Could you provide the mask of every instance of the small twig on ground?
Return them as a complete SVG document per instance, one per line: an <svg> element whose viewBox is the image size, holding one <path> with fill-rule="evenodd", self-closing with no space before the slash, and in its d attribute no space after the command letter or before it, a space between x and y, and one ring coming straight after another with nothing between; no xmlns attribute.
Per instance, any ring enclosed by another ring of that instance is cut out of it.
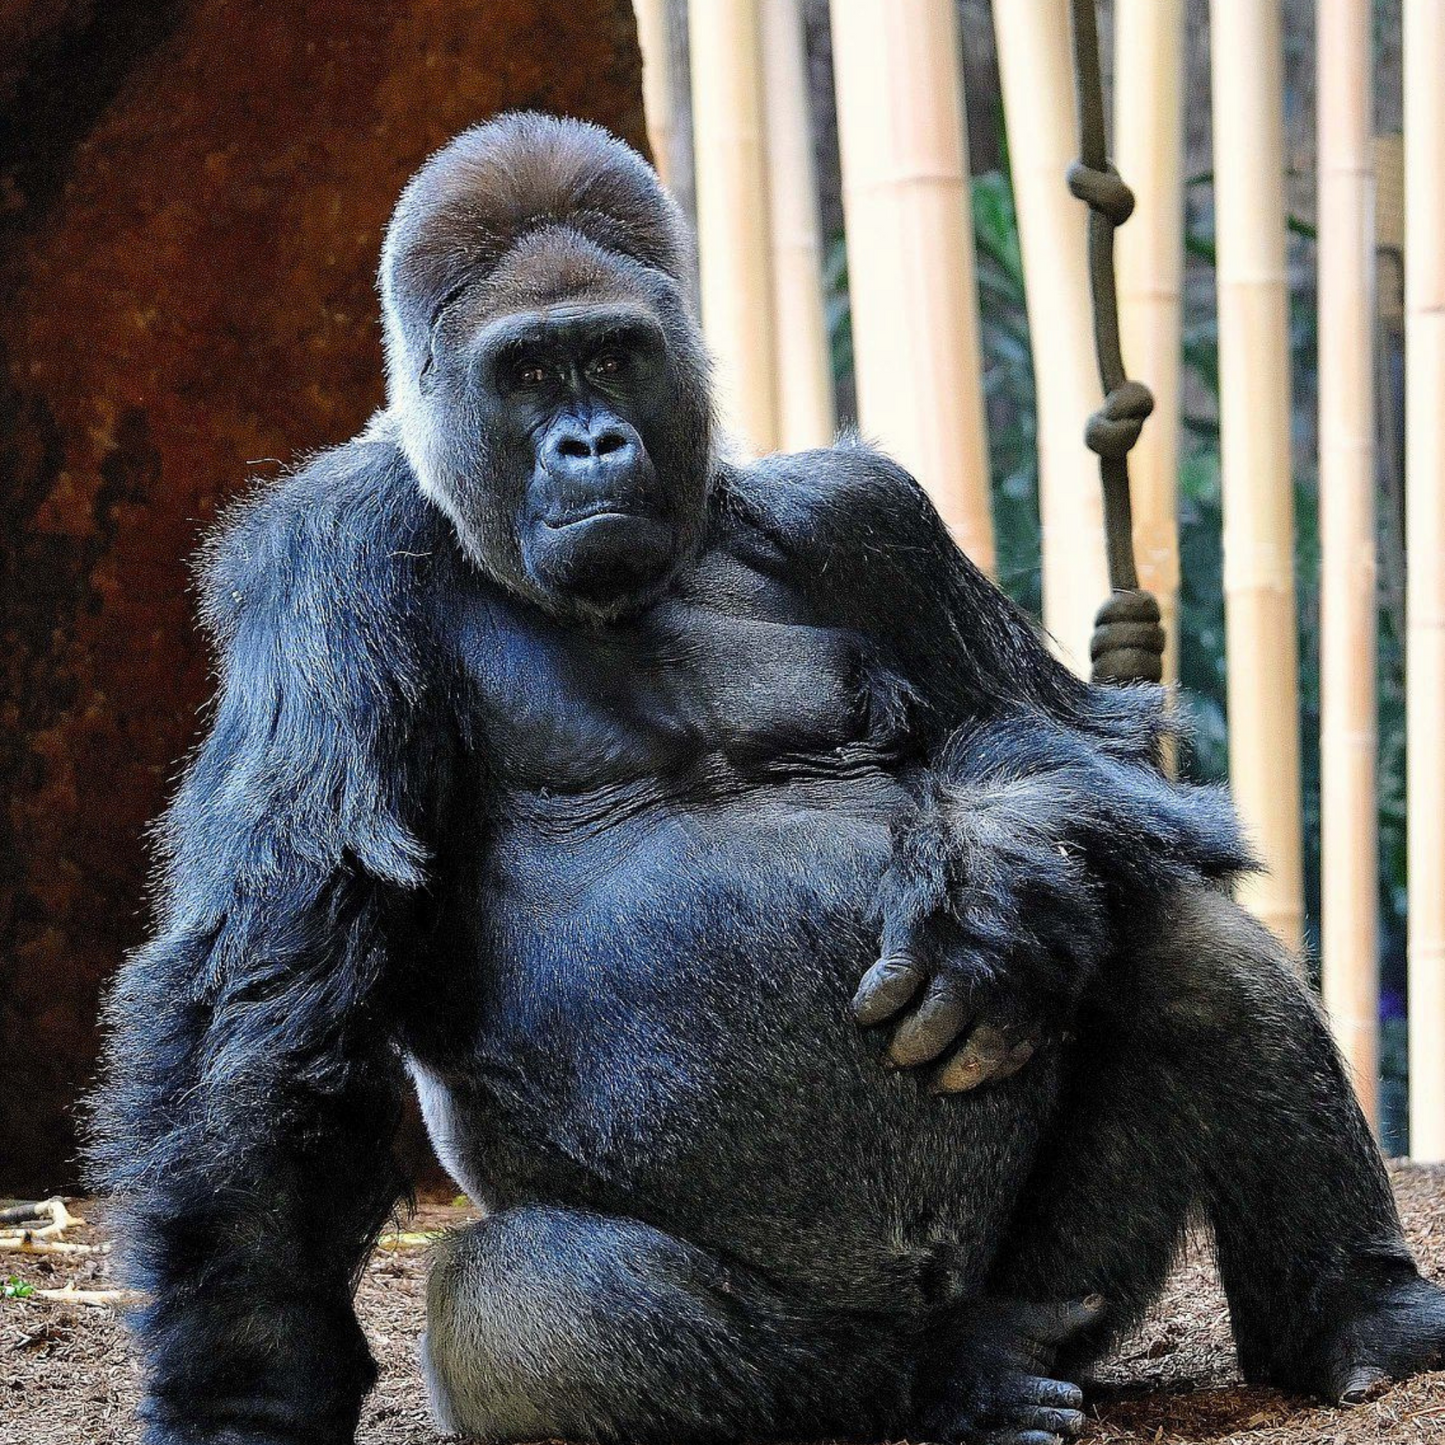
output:
<svg viewBox="0 0 1445 1445"><path fill-rule="evenodd" d="M109 1242L98 1245L88 1245L55 1240L33 1238L28 1235L0 1235L0 1251L15 1252L29 1254L49 1254L75 1256L103 1255L111 1253L111 1246Z"/></svg>
<svg viewBox="0 0 1445 1445"><path fill-rule="evenodd" d="M40 1254L88 1255L110 1253L109 1243L95 1246L66 1242L59 1238L67 1228L84 1224L84 1220L70 1214L62 1198L57 1196L43 1201L15 1205L0 1211L0 1225L25 1225L20 1229L0 1230L0 1251Z"/></svg>
<svg viewBox="0 0 1445 1445"><path fill-rule="evenodd" d="M92 1290L75 1288L72 1284L59 1289L34 1289L26 1298L91 1306L117 1308L139 1302L143 1298L142 1291L123 1289Z"/></svg>
<svg viewBox="0 0 1445 1445"><path fill-rule="evenodd" d="M435 1230L422 1232L402 1232L383 1234L376 1240L376 1248L385 1251L395 1251L428 1246L441 1237L444 1231Z"/></svg>
<svg viewBox="0 0 1445 1445"><path fill-rule="evenodd" d="M26 1227L24 1231L36 1237L45 1237L62 1233L68 1226L84 1224L83 1220L71 1215L61 1197L55 1196L43 1201L33 1202L23 1202L0 1210L0 1227L22 1225ZM47 1221L39 1229L30 1227L41 1221Z"/></svg>

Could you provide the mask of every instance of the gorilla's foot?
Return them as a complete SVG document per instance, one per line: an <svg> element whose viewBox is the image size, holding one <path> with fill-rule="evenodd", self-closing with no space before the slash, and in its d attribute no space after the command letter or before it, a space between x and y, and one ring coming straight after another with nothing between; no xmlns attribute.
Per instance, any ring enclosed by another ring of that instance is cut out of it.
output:
<svg viewBox="0 0 1445 1445"><path fill-rule="evenodd" d="M1381 1298L1349 1320L1337 1334L1326 1362L1326 1396L1344 1404L1360 1403L1373 1387L1389 1379L1404 1378L1445 1360L1445 1290L1417 1276L1394 1284Z"/></svg>
<svg viewBox="0 0 1445 1445"><path fill-rule="evenodd" d="M1316 1394L1341 1404L1359 1404L1378 1386L1392 1379L1401 1379L1445 1362L1445 1289L1421 1278L1411 1266L1408 1276L1340 1289L1324 1314L1328 1321L1301 1359L1291 1364L1276 1362L1272 1368L1252 1371L1244 1361L1246 1374L1288 1388Z"/></svg>
<svg viewBox="0 0 1445 1445"><path fill-rule="evenodd" d="M1072 1382L1051 1378L1059 1348L1096 1323L1103 1303L1093 1298L1077 1305L988 1300L976 1302L949 1330L947 1339L930 1352L922 1381L925 1405L920 1423L924 1439L961 1445L1052 1445L1081 1433L1084 1423L1082 1390Z"/></svg>

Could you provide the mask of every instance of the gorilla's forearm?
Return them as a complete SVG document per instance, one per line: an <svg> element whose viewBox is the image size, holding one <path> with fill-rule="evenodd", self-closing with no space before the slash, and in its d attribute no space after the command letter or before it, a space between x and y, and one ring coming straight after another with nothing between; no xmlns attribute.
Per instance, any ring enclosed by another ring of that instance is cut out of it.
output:
<svg viewBox="0 0 1445 1445"><path fill-rule="evenodd" d="M377 1026L347 996L367 975L364 952L376 946L376 912L350 880L339 880L308 898L239 899L216 931L172 931L130 961L110 1002L109 1083L98 1121L95 1179L117 1195L125 1278L148 1295L132 1321L144 1354L149 1399L144 1411L152 1441L209 1439L348 1441L373 1370L350 1304L351 1283L369 1242L402 1185L391 1162L391 1141L399 1115L400 1072ZM326 934L344 918L344 944L332 949ZM245 948L249 967L221 961L232 948ZM222 966L226 977L207 989L202 982Z"/></svg>
<svg viewBox="0 0 1445 1445"><path fill-rule="evenodd" d="M1007 847L1011 838L1033 840L1077 859L1090 882L1103 892L1104 902L1117 903L1167 891L1189 875L1220 879L1253 866L1230 799L1224 788L1175 782L1153 766L1119 758L1087 737L1033 710L1017 709L1009 714L956 730L941 750L931 770L934 809L950 814L977 851L994 835Z"/></svg>

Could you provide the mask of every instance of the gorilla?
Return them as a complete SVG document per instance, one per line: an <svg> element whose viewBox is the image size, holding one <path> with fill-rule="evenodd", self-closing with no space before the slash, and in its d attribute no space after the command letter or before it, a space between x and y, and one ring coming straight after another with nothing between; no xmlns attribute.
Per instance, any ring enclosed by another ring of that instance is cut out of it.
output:
<svg viewBox="0 0 1445 1445"><path fill-rule="evenodd" d="M351 1300L374 1233L407 1186L391 1152L409 1073L440 1158L485 1214L438 1245L430 1275L423 1362L439 1425L486 1440L752 1441L882 1437L1038 1445L1078 1432L1087 1370L1158 1293L1188 1221L1210 1225L1245 1373L1340 1400L1430 1363L1445 1342L1445 1293L1420 1278L1403 1239L1385 1172L1317 1009L1283 949L1230 900L1229 882L1251 862L1224 794L1167 780L1159 766L1168 713L1158 688L1088 686L1055 661L1029 624L958 551L915 480L859 442L746 464L729 459L712 422L707 359L684 293L689 244L676 210L641 157L593 125L519 113L471 129L425 164L398 203L380 269L390 396L367 430L240 506L204 552L204 613L221 658L215 717L162 826L156 931L113 988L92 1149L95 1182L114 1192L146 1378L145 1427L151 1445L342 1445L375 1374Z"/></svg>

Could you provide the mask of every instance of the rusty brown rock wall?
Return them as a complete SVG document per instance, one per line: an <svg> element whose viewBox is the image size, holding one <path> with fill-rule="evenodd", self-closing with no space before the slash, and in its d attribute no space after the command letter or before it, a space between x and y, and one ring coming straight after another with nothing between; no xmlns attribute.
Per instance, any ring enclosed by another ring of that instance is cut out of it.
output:
<svg viewBox="0 0 1445 1445"><path fill-rule="evenodd" d="M252 478L356 432L382 397L380 333L372 283L383 224L408 173L458 129L510 106L586 115L642 143L639 61L629 0L412 0L408 3L242 0L10 3L0 6L0 34L12 40L0 69L0 665L0 1191L49 1191L74 1179L72 1108L93 1066L98 988L145 929L143 830L167 797L209 687L207 657L194 625L185 560L219 506Z"/></svg>

